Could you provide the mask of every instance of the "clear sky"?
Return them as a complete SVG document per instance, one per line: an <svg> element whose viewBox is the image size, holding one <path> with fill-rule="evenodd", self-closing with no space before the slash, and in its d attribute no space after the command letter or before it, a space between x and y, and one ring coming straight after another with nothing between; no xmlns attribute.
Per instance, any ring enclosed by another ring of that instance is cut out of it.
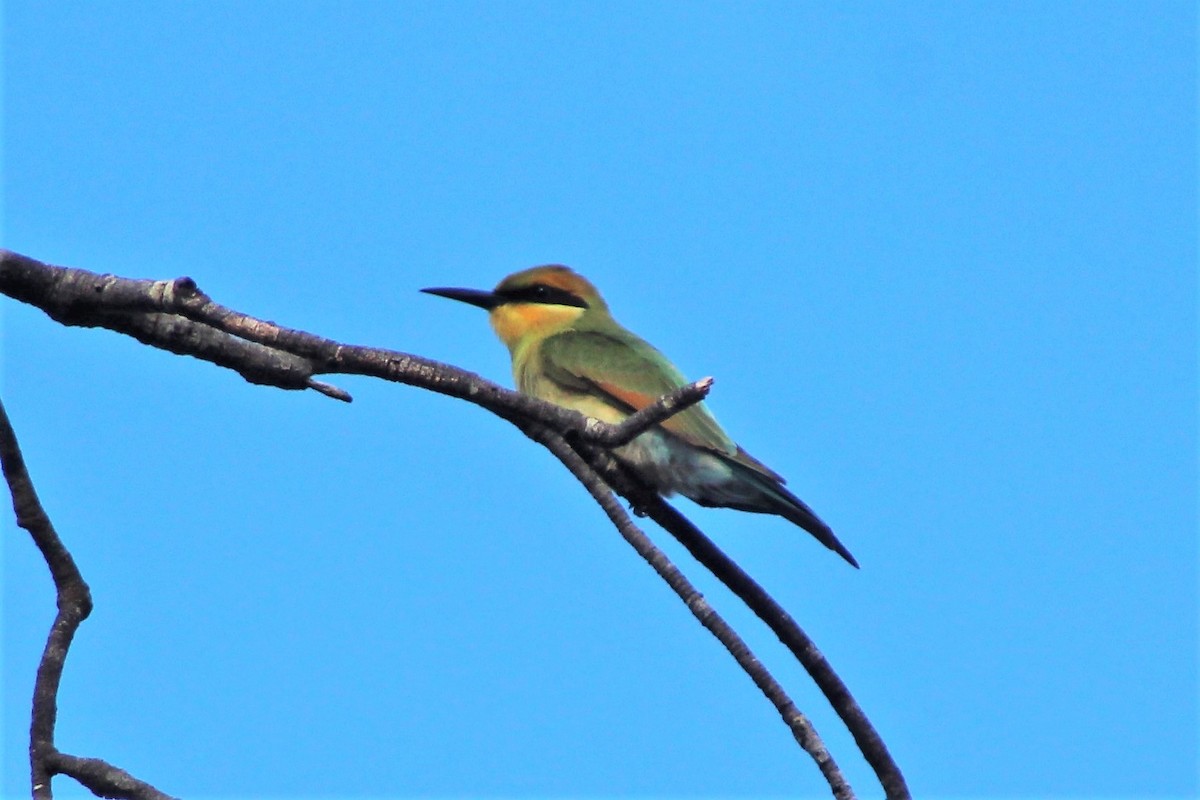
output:
<svg viewBox="0 0 1200 800"><path fill-rule="evenodd" d="M542 262L568 263L594 280L622 322L656 344L691 377L716 376L711 406L730 433L827 519L863 565L857 572L783 520L679 505L783 603L821 646L883 735L918 797L1195 797L1197 782L1197 10L1186 2L626 3L4 3L3 245L45 261L139 278L191 276L220 303L328 337L435 357L511 385L507 356L478 310L417 292L424 286L492 287L504 274ZM97 603L68 660L58 733L63 750L108 759L173 794L191 797L826 797L827 789L767 702L547 453L477 407L393 384L338 378L356 402L257 387L213 366L151 350L110 332L67 328L3 298L3 394L43 500L90 582ZM3 796L26 796L27 698L53 608L50 582L28 539L5 514L3 542ZM771 635L667 541L666 546L808 712L863 798L880 794L831 710ZM89 796L60 778L59 797Z"/></svg>

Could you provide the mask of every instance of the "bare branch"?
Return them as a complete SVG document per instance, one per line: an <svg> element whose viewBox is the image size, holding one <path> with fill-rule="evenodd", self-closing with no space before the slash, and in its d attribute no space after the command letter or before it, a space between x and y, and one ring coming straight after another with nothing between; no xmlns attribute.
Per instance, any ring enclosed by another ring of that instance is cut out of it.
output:
<svg viewBox="0 0 1200 800"><path fill-rule="evenodd" d="M765 622L804 667L846 725L867 761L878 777L888 800L909 800L911 795L902 774L883 741L846 686L812 640L772 596L690 521L657 494L648 491L631 481L622 485L618 477L619 491L688 549L690 553ZM614 477L606 471L610 481Z"/></svg>
<svg viewBox="0 0 1200 800"><path fill-rule="evenodd" d="M0 251L0 291L37 306L63 324L98 325L132 335L147 344L206 360L240 372L248 381L290 389L311 388L333 398L349 401L346 392L313 379L314 374L359 374L407 384L471 402L508 420L555 452L585 485L625 536L631 523L612 516L613 496L585 479L560 452L564 439L588 467L682 542L705 567L709 569L764 620L807 669L846 724L882 783L889 800L904 800L910 796L902 776L880 738L832 668L792 618L756 583L677 511L618 466L605 449L620 445L707 396L711 378L678 389L615 427L574 411L508 390L467 371L405 353L348 345L258 319L216 304L187 277L171 281L135 281L47 265L7 251ZM801 741L785 696L778 700L771 685L755 679ZM746 670L751 671L735 649L730 650ZM553 436L533 434L534 430L553 431ZM694 614L699 606L685 597Z"/></svg>
<svg viewBox="0 0 1200 800"><path fill-rule="evenodd" d="M12 496L17 525L29 532L50 570L56 588L58 612L51 628L36 676L31 718L30 750L32 794L35 800L49 800L52 796L50 780L54 774L79 772L81 782L99 796L137 800L158 800L167 797L150 786L134 779L125 772L96 759L81 759L59 753L54 744L58 692L67 654L78 627L93 609L90 590L40 502L28 472L13 429L2 402L0 402L0 462Z"/></svg>
<svg viewBox="0 0 1200 800"><path fill-rule="evenodd" d="M349 345L246 315L213 302L189 277L166 281L133 280L47 264L6 250L0 250L0 292L38 307L61 324L108 328L131 336L148 345L204 360L236 371L251 383L291 390L310 388L337 399L349 401L348 393L312 378L313 374L360 374L412 385L473 402L506 418L534 416L567 433L611 447L626 442L642 431L697 402L707 394L712 379L704 379L670 394L618 426L587 418L580 413L502 388L475 374L403 352Z"/></svg>
<svg viewBox="0 0 1200 800"><path fill-rule="evenodd" d="M701 624L717 638L777 710L799 744L814 760L838 800L852 800L854 794L825 745L809 721L741 638L711 606L694 586L630 518L599 474L558 434L542 425L526 424L521 427L530 437L546 446L584 486L605 512L622 536L680 598Z"/></svg>
<svg viewBox="0 0 1200 800"><path fill-rule="evenodd" d="M903 776L883 741L840 678L812 640L770 594L688 519L659 495L642 484L605 451L588 449L581 454L584 460L596 470L608 486L627 499L638 512L649 517L675 538L707 569L751 609L776 635L807 671L851 733L864 756L878 777L888 800L910 800L911 796Z"/></svg>
<svg viewBox="0 0 1200 800"><path fill-rule="evenodd" d="M119 798L123 800L175 800L172 796L162 793L153 786L134 777L125 771L99 759L70 756L56 751L47 758L47 762L54 772L73 778L96 795L105 798Z"/></svg>
<svg viewBox="0 0 1200 800"><path fill-rule="evenodd" d="M192 356L237 371L249 382L291 390L307 389L314 369L305 359L287 351L262 346L167 311L173 307L176 281L145 281L91 273L83 270L49 265L6 250L0 250L0 292L40 308L56 321L68 326L101 327L129 335L141 342L176 354Z"/></svg>

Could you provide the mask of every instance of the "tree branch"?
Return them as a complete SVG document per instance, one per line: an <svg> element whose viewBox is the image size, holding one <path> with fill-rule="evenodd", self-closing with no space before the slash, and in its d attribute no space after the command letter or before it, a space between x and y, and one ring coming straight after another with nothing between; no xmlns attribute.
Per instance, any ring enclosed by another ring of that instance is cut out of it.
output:
<svg viewBox="0 0 1200 800"><path fill-rule="evenodd" d="M776 635L807 671L851 733L868 763L875 772L889 800L910 800L911 796L902 774L883 741L846 686L812 640L770 594L688 519L659 495L646 487L605 451L588 448L581 455L617 493L624 497L638 513L649 517L684 546L692 556L750 608Z"/></svg>
<svg viewBox="0 0 1200 800"><path fill-rule="evenodd" d="M402 352L348 345L258 319L216 304L187 277L169 281L137 281L49 265L0 249L0 292L37 306L62 324L106 327L133 336L145 344L200 358L239 372L247 381L289 389L310 388L337 399L350 400L344 391L313 379L316 374L359 374L407 384L471 402L515 424L558 456L585 486L636 550L653 566L724 645L776 707L800 744L813 754L838 798L851 795L822 745L810 750L805 741L819 741L784 693L739 639L713 629L724 625L681 574L652 547L612 497L605 481L679 540L766 623L804 665L853 734L891 800L907 800L909 794L899 770L872 726L820 652L783 608L683 516L621 468L606 452L704 398L711 387L711 378L683 387L615 426L496 385L471 372Z"/></svg>
<svg viewBox="0 0 1200 800"><path fill-rule="evenodd" d="M90 591L68 550L59 537L39 500L2 401L0 401L0 463L11 493L17 525L28 531L50 570L56 590L58 611L48 636L36 677L31 717L30 752L32 794L35 800L48 800L53 796L50 781L54 774L71 774L99 796L135 800L164 800L168 796L98 759L82 759L60 753L54 743L58 692L67 654L78 627L93 609Z"/></svg>
<svg viewBox="0 0 1200 800"><path fill-rule="evenodd" d="M889 800L909 800L911 796L902 774L883 741L848 689L813 641L772 596L689 520L659 496L631 486L631 491L639 508L681 543L694 557L742 600L777 636L807 671L851 733L865 758L876 774Z"/></svg>
<svg viewBox="0 0 1200 800"><path fill-rule="evenodd" d="M131 336L141 342L176 354L192 356L238 372L249 382L292 390L311 388L312 366L304 359L282 349L266 347L168 312L173 306L174 285L180 282L135 280L70 268L52 266L6 250L0 250L0 292L39 308L56 321L68 326L101 327Z"/></svg>
<svg viewBox="0 0 1200 800"><path fill-rule="evenodd" d="M97 796L107 798L119 798L123 800L176 800L170 796L161 792L151 785L133 777L123 770L111 765L101 759L76 757L55 751L46 758L47 764L55 773L65 775L74 779Z"/></svg>
<svg viewBox="0 0 1200 800"><path fill-rule="evenodd" d="M810 722L753 653L745 642L711 606L696 588L630 518L596 470L558 434L542 425L527 423L521 426L525 433L548 448L584 486L604 511L622 536L671 588L697 619L725 648L777 710L799 744L814 760L838 800L852 800L854 793Z"/></svg>

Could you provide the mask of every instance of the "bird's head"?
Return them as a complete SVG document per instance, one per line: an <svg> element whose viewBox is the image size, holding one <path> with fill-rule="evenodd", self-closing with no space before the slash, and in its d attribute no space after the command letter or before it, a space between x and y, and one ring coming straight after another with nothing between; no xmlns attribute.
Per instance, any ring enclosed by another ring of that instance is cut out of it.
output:
<svg viewBox="0 0 1200 800"><path fill-rule="evenodd" d="M488 310L491 324L498 335L511 351L515 351L521 342L541 339L571 326L586 314L608 314L607 305L593 285L586 279L566 266L547 265L530 268L507 276L491 291L454 288L425 288L423 292L461 301Z"/></svg>

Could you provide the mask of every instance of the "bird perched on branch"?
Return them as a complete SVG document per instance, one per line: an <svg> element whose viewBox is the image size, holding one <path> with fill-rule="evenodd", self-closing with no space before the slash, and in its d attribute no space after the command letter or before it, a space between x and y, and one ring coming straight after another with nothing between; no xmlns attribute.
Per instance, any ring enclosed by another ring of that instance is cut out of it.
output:
<svg viewBox="0 0 1200 800"><path fill-rule="evenodd" d="M510 351L516 385L521 392L614 424L688 383L679 371L655 348L617 323L597 290L588 280L565 266L549 265L524 270L504 278L493 291L452 288L427 288L422 291L487 309L492 327ZM799 526L857 568L856 560L815 513L783 485L785 480L734 443L703 404L696 403L612 451L647 484L666 496L678 492L701 505L780 515Z"/></svg>

